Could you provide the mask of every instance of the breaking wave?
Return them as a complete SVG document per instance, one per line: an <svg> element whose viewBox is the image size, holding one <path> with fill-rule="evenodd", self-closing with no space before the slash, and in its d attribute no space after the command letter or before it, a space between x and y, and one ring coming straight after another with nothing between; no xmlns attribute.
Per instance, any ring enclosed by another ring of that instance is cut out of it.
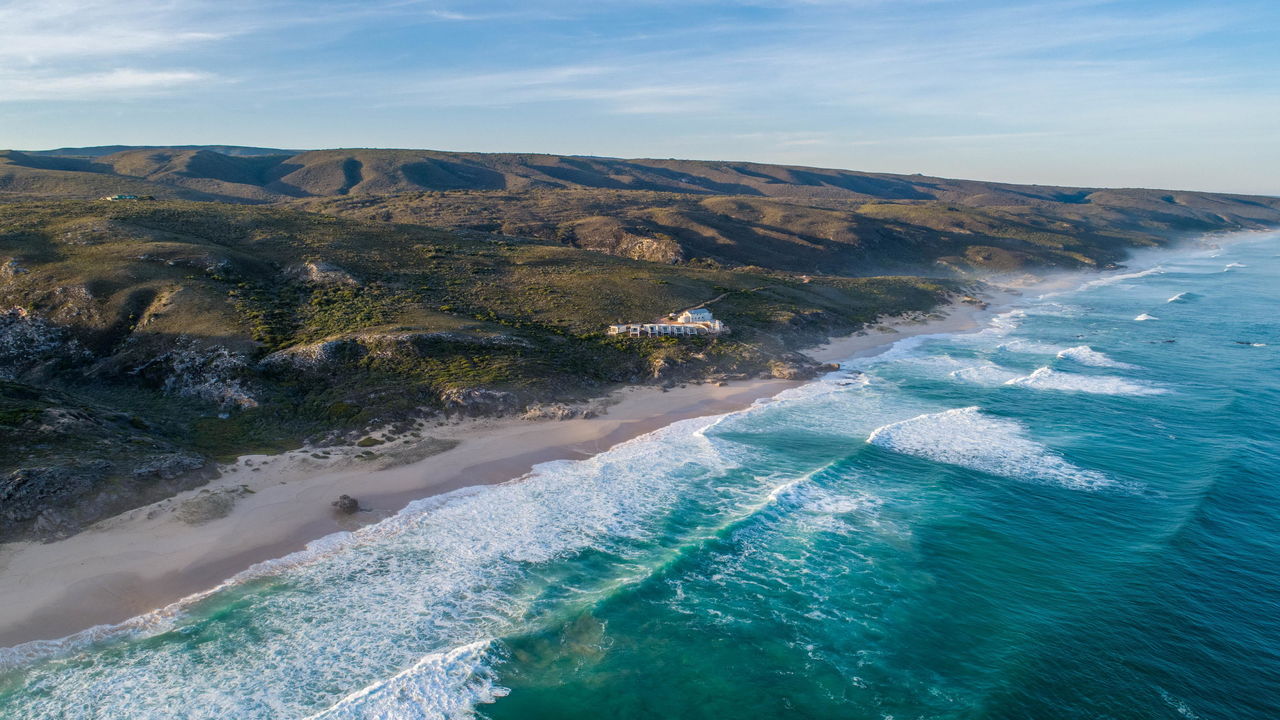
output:
<svg viewBox="0 0 1280 720"><path fill-rule="evenodd" d="M1094 350L1088 346L1082 345L1062 350L1056 354L1060 358L1070 360L1079 364L1094 367L1101 367L1121 369L1138 369L1138 366L1115 360L1100 352Z"/></svg>
<svg viewBox="0 0 1280 720"><path fill-rule="evenodd" d="M1096 376L1059 372L1047 367L1040 367L1029 375L1012 379L1004 384L1037 389L1077 392L1105 395L1119 395L1140 396L1164 394L1168 390L1150 384L1109 376Z"/></svg>
<svg viewBox="0 0 1280 720"><path fill-rule="evenodd" d="M1156 320L1160 319L1146 313L1142 313L1134 318L1134 320L1139 322L1144 321Z"/></svg>
<svg viewBox="0 0 1280 720"><path fill-rule="evenodd" d="M31 665L23 681L30 686L57 688L49 693L26 693L0 705L0 717L66 717L66 707L94 707L94 720L170 717L173 706L185 707L187 718L303 717L327 707L319 717L451 717L453 710L502 692L492 685L484 654L475 644L522 626L537 595L527 569L588 549L620 552L651 539L655 518L669 512L694 485L735 467L703 433L724 415L681 421L585 460L544 463L519 481L414 502L394 517L356 531L333 534L294 554L255 566L215 589L116 626L105 626L58 641L30 643L5 650L0 661L10 668L60 656L66 661ZM405 698L415 698L415 714L356 708L387 708ZM210 633L225 638L195 654L192 643ZM62 673L62 665L91 660L76 673ZM583 597L596 591L582 586Z"/></svg>
<svg viewBox="0 0 1280 720"><path fill-rule="evenodd" d="M1046 447L1028 438L1024 427L1016 421L986 415L976 406L923 415L880 427L870 434L867 442L891 451L1021 480L1048 482L1076 489L1095 489L1112 484L1112 480L1102 473L1077 467Z"/></svg>
<svg viewBox="0 0 1280 720"><path fill-rule="evenodd" d="M1019 377L1020 374L993 363L989 362L956 370L949 373L950 377L982 385L1001 385Z"/></svg>
<svg viewBox="0 0 1280 720"><path fill-rule="evenodd" d="M446 652L427 655L409 668L385 680L377 682L348 696L322 712L309 716L306 720L444 720L471 716L471 710L476 704L491 703L508 694L507 689L495 684L489 642L477 641Z"/></svg>
<svg viewBox="0 0 1280 720"><path fill-rule="evenodd" d="M997 349L1018 353L1053 355L1060 353L1063 349L1060 345L1056 345L1023 339L1014 339L998 345Z"/></svg>

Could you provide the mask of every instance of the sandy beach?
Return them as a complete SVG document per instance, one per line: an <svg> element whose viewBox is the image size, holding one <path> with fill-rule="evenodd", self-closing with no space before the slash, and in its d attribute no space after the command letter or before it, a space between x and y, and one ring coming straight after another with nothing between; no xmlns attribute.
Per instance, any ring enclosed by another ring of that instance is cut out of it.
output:
<svg viewBox="0 0 1280 720"><path fill-rule="evenodd" d="M466 487L520 480L536 464L554 460L584 458L682 419L737 411L800 382L759 378L724 385L687 384L664 391L655 387L629 387L609 395L607 410L598 417L534 421L512 418L475 420L421 427L417 433L369 450L362 459L352 447L343 452L304 449L277 456L245 456L207 486L107 519L68 539L50 543L13 543L0 546L0 647L66 636L96 625L115 624L205 590L257 563L301 550L312 540L387 517L414 500ZM889 320L807 351L816 361L831 362L878 353L904 337L972 330L1011 297L990 298L991 308L957 303L931 314ZM194 497L221 493L235 500L227 515L193 525L176 512ZM358 498L363 511L349 517L336 513L329 503L343 493ZM455 441L456 446L426 457L424 448L437 448Z"/></svg>

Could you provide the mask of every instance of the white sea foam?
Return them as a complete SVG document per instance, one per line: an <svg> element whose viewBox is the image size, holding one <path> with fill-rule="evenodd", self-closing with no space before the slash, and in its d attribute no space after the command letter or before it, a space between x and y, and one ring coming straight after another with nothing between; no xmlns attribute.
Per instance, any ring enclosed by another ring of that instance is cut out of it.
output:
<svg viewBox="0 0 1280 720"><path fill-rule="evenodd" d="M1090 346L1082 345L1062 350L1057 353L1057 357L1071 360L1079 364L1094 367L1102 367L1122 369L1138 369L1138 366L1115 360L1100 352L1093 350Z"/></svg>
<svg viewBox="0 0 1280 720"><path fill-rule="evenodd" d="M537 598L520 589L528 568L592 547L624 552L642 545L657 526L651 521L689 492L688 484L719 476L733 465L702 432L723 416L682 421L582 461L545 463L521 481L415 502L393 518L357 531L332 535L291 556L253 567L222 586L223 591L256 578L269 578L268 590L250 594L255 609L236 611L250 629L200 619L208 592L117 626L100 628L57 642L31 643L4 651L6 665L28 664L36 658L87 650L93 660L69 670L61 664L28 666L26 682L59 688L56 694L30 693L8 698L0 713L15 712L15 717L119 718L140 719L171 717L173 707L183 707L187 719L297 717L316 712L315 702L331 702L329 717L442 717L501 691L492 688L483 657L467 649L422 655L421 647L461 648L529 625L528 608ZM189 630L227 635L198 653L183 638ZM108 656L99 656L88 644L146 636L154 640L144 645L122 643ZM387 709L404 697L419 703L416 716ZM343 700L353 680L371 684ZM93 707L93 715L63 713L71 707ZM583 588L583 602L590 602L590 588Z"/></svg>
<svg viewBox="0 0 1280 720"><path fill-rule="evenodd" d="M1018 353L1056 355L1064 349L1062 346L1023 339L1014 339L997 346L997 349Z"/></svg>
<svg viewBox="0 0 1280 720"><path fill-rule="evenodd" d="M1248 267L1247 265L1237 262L1233 262L1228 264L1224 267L1224 272L1234 268L1241 268Z"/></svg>
<svg viewBox="0 0 1280 720"><path fill-rule="evenodd" d="M1060 372L1047 367L1040 367L1029 375L1008 380L1006 385L1046 390L1077 392L1105 395L1120 395L1139 396L1165 394L1167 389L1146 383L1108 376L1099 376Z"/></svg>
<svg viewBox="0 0 1280 720"><path fill-rule="evenodd" d="M1028 438L1025 428L1018 422L985 414L976 406L928 414L876 428L868 438L868 442L891 451L1021 480L1049 482L1077 489L1094 489L1111 484L1111 480L1102 473L1077 467L1043 445Z"/></svg>
<svg viewBox="0 0 1280 720"><path fill-rule="evenodd" d="M916 356L921 345L928 341L951 336L951 333L938 333L912 336L898 340L891 345L884 351L872 356L847 360L841 365L853 369L862 369L887 362L896 361Z"/></svg>
<svg viewBox="0 0 1280 720"><path fill-rule="evenodd" d="M471 710L476 704L490 703L507 694L507 689L495 685L489 648L490 642L478 641L441 653L429 654L404 671L349 695L322 712L309 716L307 720L446 720L471 716Z"/></svg>
<svg viewBox="0 0 1280 720"><path fill-rule="evenodd" d="M1186 701L1169 693L1162 688L1157 687L1158 692L1163 700L1180 715L1188 720L1200 720L1200 716L1194 711Z"/></svg>
<svg viewBox="0 0 1280 720"><path fill-rule="evenodd" d="M1195 293L1187 292L1180 292L1166 300L1166 303L1174 303L1187 302L1198 297Z"/></svg>
<svg viewBox="0 0 1280 720"><path fill-rule="evenodd" d="M991 386L1004 384L1021 376L1021 374L990 362L983 363L953 371L948 374L954 378L981 385Z"/></svg>
<svg viewBox="0 0 1280 720"><path fill-rule="evenodd" d="M1147 313L1143 313L1133 319L1136 321L1142 322L1143 321L1157 320L1160 319Z"/></svg>

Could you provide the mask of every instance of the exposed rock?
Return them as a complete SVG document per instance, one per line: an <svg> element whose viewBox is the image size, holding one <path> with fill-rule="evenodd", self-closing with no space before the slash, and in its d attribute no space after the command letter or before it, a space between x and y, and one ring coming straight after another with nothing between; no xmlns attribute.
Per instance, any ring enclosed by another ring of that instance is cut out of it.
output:
<svg viewBox="0 0 1280 720"><path fill-rule="evenodd" d="M176 516L184 522L194 525L202 524L229 515L238 499L246 494L246 488L242 487L235 488L223 488L215 490L203 490L195 496L181 503L175 512Z"/></svg>
<svg viewBox="0 0 1280 720"><path fill-rule="evenodd" d="M101 426L101 422L79 409L63 407L48 407L43 410L38 419L38 426L33 428L35 433L64 434L83 432L90 432Z"/></svg>
<svg viewBox="0 0 1280 720"><path fill-rule="evenodd" d="M368 353L367 349L356 339L336 339L310 344L297 346L271 353L261 361L262 365L269 367L290 366L305 369L318 369L322 367L353 362Z"/></svg>
<svg viewBox="0 0 1280 720"><path fill-rule="evenodd" d="M331 263L310 261L286 269L286 274L290 276L304 281L322 285L346 285L355 286L360 284L359 280L349 272Z"/></svg>
<svg viewBox="0 0 1280 720"><path fill-rule="evenodd" d="M354 514L360 510L360 506L358 500L346 494L342 494L334 501L331 504L338 513L345 514Z"/></svg>
<svg viewBox="0 0 1280 720"><path fill-rule="evenodd" d="M0 281L11 279L18 275L27 273L29 271L20 265L16 260L11 259L0 264Z"/></svg>
<svg viewBox="0 0 1280 720"><path fill-rule="evenodd" d="M242 409L256 407L258 402L246 385L245 376L249 373L248 357L221 346L203 348L189 340L133 369L130 374L139 375L158 374L163 377L163 389L165 393L198 398L215 404L224 409L235 407Z"/></svg>
<svg viewBox="0 0 1280 720"><path fill-rule="evenodd" d="M49 540L65 538L76 533L79 529L79 525L73 512L56 508L49 508L40 513L31 527L31 534L39 539Z"/></svg>
<svg viewBox="0 0 1280 720"><path fill-rule="evenodd" d="M441 392L440 400L446 411L470 416L501 415L512 412L519 404L514 393L478 388L451 388Z"/></svg>
<svg viewBox="0 0 1280 720"><path fill-rule="evenodd" d="M535 421L550 420L560 421L578 418L594 418L600 413L600 408L595 404L572 405L564 403L536 403L527 407L522 416L523 419Z"/></svg>
<svg viewBox="0 0 1280 720"><path fill-rule="evenodd" d="M772 378L790 380L806 380L814 377L820 369L826 368L826 366L806 359L790 359L786 360L777 360L769 362L769 373Z"/></svg>
<svg viewBox="0 0 1280 720"><path fill-rule="evenodd" d="M82 360L88 357L88 352L63 329L31 314L23 308L16 307L0 312L0 379L12 379L25 375L38 366L53 362Z"/></svg>
<svg viewBox="0 0 1280 720"><path fill-rule="evenodd" d="M57 506L67 505L89 492L98 482L105 478L112 465L105 461L96 461L77 465L71 465L21 468L12 472L0 481L0 536L8 535L17 525L34 519ZM45 525L51 527L69 524L61 519L55 520L56 513L45 520Z"/></svg>
<svg viewBox="0 0 1280 720"><path fill-rule="evenodd" d="M642 227L634 222L627 224L617 218L604 216L586 218L560 227L559 233L578 247L633 259L672 264L684 261L684 251L681 245L668 235Z"/></svg>
<svg viewBox="0 0 1280 720"><path fill-rule="evenodd" d="M202 457L193 453L176 452L155 457L149 461L135 467L132 471L132 476L137 479L152 479L171 480L193 471L208 466L208 461Z"/></svg>

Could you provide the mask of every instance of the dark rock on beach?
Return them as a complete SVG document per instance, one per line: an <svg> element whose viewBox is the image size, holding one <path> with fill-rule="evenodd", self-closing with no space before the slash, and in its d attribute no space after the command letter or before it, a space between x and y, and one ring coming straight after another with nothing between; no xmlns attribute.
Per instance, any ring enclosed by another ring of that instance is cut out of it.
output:
<svg viewBox="0 0 1280 720"><path fill-rule="evenodd" d="M336 500L331 503L337 512L349 515L358 512L360 508L358 500L346 494L340 495Z"/></svg>

